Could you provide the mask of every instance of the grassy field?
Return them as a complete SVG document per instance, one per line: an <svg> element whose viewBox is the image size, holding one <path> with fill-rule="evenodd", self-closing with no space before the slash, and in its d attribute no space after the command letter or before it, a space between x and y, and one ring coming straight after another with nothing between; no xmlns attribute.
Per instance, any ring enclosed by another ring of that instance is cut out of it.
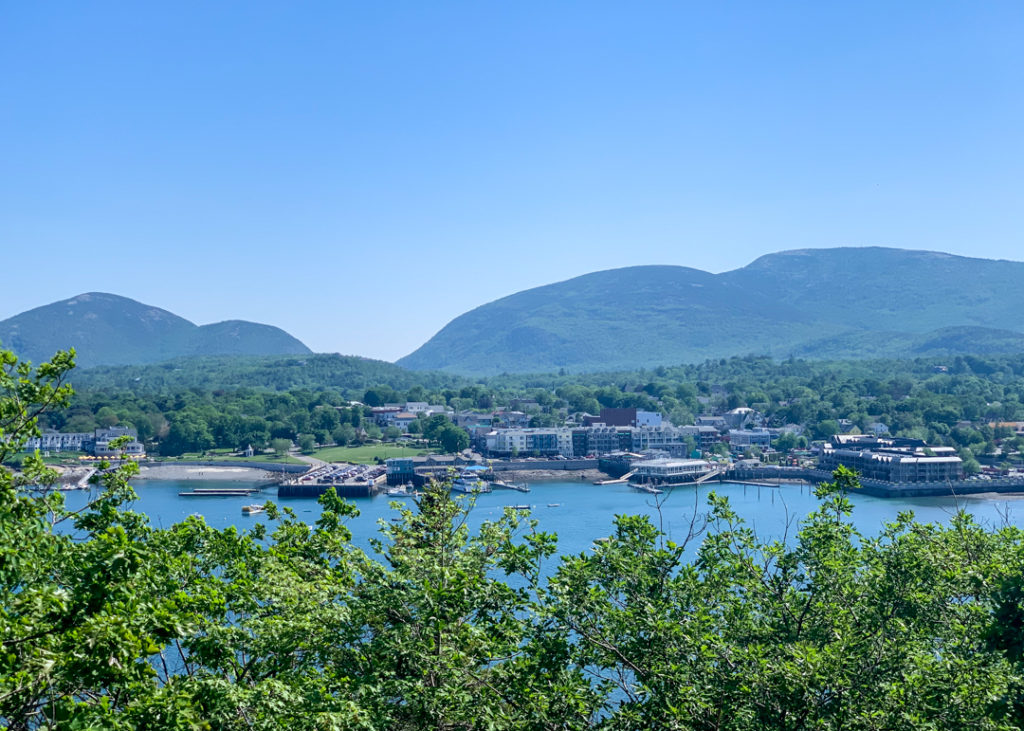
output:
<svg viewBox="0 0 1024 731"><path fill-rule="evenodd" d="M314 452L312 456L318 459L330 462L348 462L362 464L369 464L374 463L377 457L384 459L403 457L409 457L425 455L430 452L426 449L392 445L370 445L354 447L329 447Z"/></svg>

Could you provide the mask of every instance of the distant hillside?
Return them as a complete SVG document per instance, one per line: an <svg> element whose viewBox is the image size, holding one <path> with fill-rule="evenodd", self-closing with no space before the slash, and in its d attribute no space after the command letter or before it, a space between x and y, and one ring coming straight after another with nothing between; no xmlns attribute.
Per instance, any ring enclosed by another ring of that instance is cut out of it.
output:
<svg viewBox="0 0 1024 731"><path fill-rule="evenodd" d="M334 354L315 354L298 356L212 356L181 358L157 364L105 366L74 370L69 381L77 389L111 392L129 390L135 393L179 393L193 388L205 390L248 388L277 390L334 388L349 392L353 398L360 398L367 387L386 385L401 391L418 385L430 390L461 387L470 383L461 377L448 373L410 371L388 362Z"/></svg>
<svg viewBox="0 0 1024 731"><path fill-rule="evenodd" d="M279 328L245 321L230 321L198 326L170 312L123 297L104 293L86 293L72 298L33 309L0 322L0 345L15 351L19 356L38 362L51 357L58 349L77 348L79 366L154 363L182 356L205 355L247 355L302 354L311 352L305 345Z"/></svg>
<svg viewBox="0 0 1024 731"><path fill-rule="evenodd" d="M397 363L412 369L441 369L459 373L484 375L504 372L581 371L629 369L748 354L818 358L899 357L964 353L1012 353L1024 351L1024 323L1019 314L1024 300L1019 289L1024 273L1024 263L966 258L946 254L870 247L788 251L761 257L746 267L718 275L678 266L643 266L598 272L515 294L474 309L452 321L420 348Z"/></svg>

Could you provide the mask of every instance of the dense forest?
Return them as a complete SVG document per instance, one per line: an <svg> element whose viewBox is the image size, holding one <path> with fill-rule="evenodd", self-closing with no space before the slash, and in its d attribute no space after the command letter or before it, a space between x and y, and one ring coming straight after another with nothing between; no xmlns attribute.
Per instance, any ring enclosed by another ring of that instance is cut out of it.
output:
<svg viewBox="0 0 1024 731"><path fill-rule="evenodd" d="M381 529L369 552L354 546L346 522L356 507L327 493L321 518L311 526L270 503L271 527L216 530L197 517L163 530L131 510L133 463L102 473L103 493L86 509L69 513L59 492L27 493L23 487L53 480L42 461L32 456L18 475L0 467L0 721L9 729L666 729L1011 729L1024 723L1024 534L1012 527L983 528L961 513L945 525L919 525L907 514L870 536L856 532L847 495L857 478L843 468L817 490L820 505L785 542L764 543L716 496L683 540L671 541L646 517L617 516L592 552L558 557L557 535L539 532L526 512L514 509L470 532L465 520L472 503L455 500L447 489L431 489ZM72 396L64 381L72 361L63 355L34 371L0 351L0 461L36 432L36 416L66 409Z"/></svg>
<svg viewBox="0 0 1024 731"><path fill-rule="evenodd" d="M93 369L73 374L77 391L68 410L46 416L43 425L71 432L124 423L135 427L152 451L170 455L218 447L264 446L272 439L298 440L305 434L319 444L348 444L360 439L388 437L369 425L366 407L392 402L424 401L460 410L488 411L523 402L534 426L552 426L583 413L597 414L601 407L633 406L662 412L676 424L690 424L697 415L746 406L764 413L769 426L800 425L807 439L822 439L841 430L840 420L848 420L849 429L865 430L874 422L884 423L893 434L921 438L932 444L956 446L970 465L976 456L997 456L999 439L1009 438L1012 450L1022 446L1007 428L989 426L994 422L1024 420L1024 356L954 357L948 359L813 361L745 357L707 361L701 364L616 373L508 375L474 381L444 374L411 372L389 364L337 356L311 356L307 358L203 358L151 366ZM785 436L783 448L796 438Z"/></svg>

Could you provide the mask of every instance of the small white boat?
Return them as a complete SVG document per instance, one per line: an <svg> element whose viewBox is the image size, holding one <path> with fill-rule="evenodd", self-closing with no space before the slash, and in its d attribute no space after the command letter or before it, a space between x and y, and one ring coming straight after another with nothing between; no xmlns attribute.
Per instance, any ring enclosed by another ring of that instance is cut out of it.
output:
<svg viewBox="0 0 1024 731"><path fill-rule="evenodd" d="M516 510L530 510L531 506L527 504L518 504L516 505L509 506L513 509Z"/></svg>
<svg viewBox="0 0 1024 731"><path fill-rule="evenodd" d="M242 513L245 515L250 515L262 512L265 510L264 506L256 504L249 505L242 506Z"/></svg>
<svg viewBox="0 0 1024 731"><path fill-rule="evenodd" d="M473 472L468 471L463 473L453 482L452 487L454 491L465 493L488 493L492 491L490 484L480 478Z"/></svg>
<svg viewBox="0 0 1024 731"><path fill-rule="evenodd" d="M548 502L547 507L551 508L556 507L560 507L561 504L559 503L549 503Z"/></svg>

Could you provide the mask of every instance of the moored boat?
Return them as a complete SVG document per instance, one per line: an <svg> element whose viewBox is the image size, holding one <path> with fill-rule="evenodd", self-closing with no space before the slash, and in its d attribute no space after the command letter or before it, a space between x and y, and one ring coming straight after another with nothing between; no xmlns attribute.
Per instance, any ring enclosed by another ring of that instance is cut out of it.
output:
<svg viewBox="0 0 1024 731"><path fill-rule="evenodd" d="M492 491L490 484L479 478L474 472L468 471L462 473L452 484L452 490L464 493L488 493Z"/></svg>

